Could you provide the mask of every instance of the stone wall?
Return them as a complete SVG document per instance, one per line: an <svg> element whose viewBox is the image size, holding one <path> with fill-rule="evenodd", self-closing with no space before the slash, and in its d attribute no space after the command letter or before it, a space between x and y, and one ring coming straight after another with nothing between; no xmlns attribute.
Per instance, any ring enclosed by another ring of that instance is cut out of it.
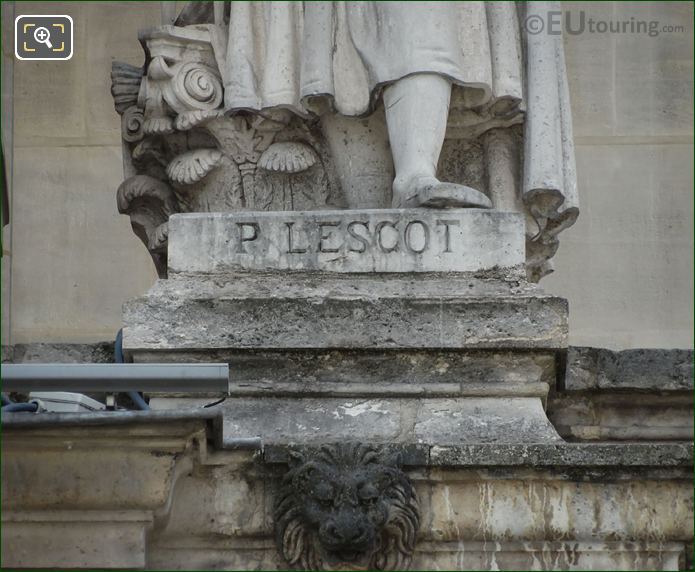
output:
<svg viewBox="0 0 695 572"><path fill-rule="evenodd" d="M693 280L693 4L673 2L589 2L564 5L576 15L580 9L597 20L656 20L662 25L685 25L686 32L657 35L601 34L565 35L566 55L571 92L581 208L582 212L576 225L563 234L556 262L556 273L542 282L545 288L569 299L571 344L618 348L641 347L688 347L692 346Z"/></svg>
<svg viewBox="0 0 695 572"><path fill-rule="evenodd" d="M273 542L273 501L288 458L282 447L258 451L224 448L214 431L216 411L200 409L196 412L162 412L94 413L74 415L3 416L3 512L2 565L9 568L211 569L287 570ZM413 570L692 570L692 445L684 443L632 443L628 445L479 445L426 448L403 462L419 496L422 526L413 558ZM5 478L17 474L27 475L24 479Z"/></svg>
<svg viewBox="0 0 695 572"><path fill-rule="evenodd" d="M571 344L620 348L643 347L688 347L692 345L693 110L693 4L665 2L587 2L580 5L588 20L656 20L662 25L684 25L685 31L658 34L594 34L566 35L566 54L572 98L582 212L578 223L563 235L555 262L557 272L542 282L546 289L571 301ZM161 23L159 2L103 2L95 3L15 2L15 14L67 13L75 20L75 55L69 62L12 62L12 17L3 19L3 63L13 68L14 114L14 172L11 227L5 228L3 244L3 343L96 341L113 338L121 323L121 303L145 292L156 277L149 256L115 205L115 190L122 179L119 122L109 94L110 63L114 57L138 65L143 60L136 30ZM580 7L569 3L576 23Z"/></svg>
<svg viewBox="0 0 695 572"><path fill-rule="evenodd" d="M142 50L136 36L139 29L161 23L159 3L103 2L15 2L15 14L70 14L74 21L74 56L67 62L14 60L14 171L10 228L5 230L3 269L3 297L9 297L11 312L3 317L3 342L8 334L12 342L33 341L88 341L113 339L119 327L122 301L145 291L156 278L150 257L131 230L128 219L117 214L115 191L122 178L120 118L114 111L110 90L110 70L113 57L135 64L142 64ZM12 55L13 18L3 19L3 50ZM8 266L11 270L11 284L5 283Z"/></svg>

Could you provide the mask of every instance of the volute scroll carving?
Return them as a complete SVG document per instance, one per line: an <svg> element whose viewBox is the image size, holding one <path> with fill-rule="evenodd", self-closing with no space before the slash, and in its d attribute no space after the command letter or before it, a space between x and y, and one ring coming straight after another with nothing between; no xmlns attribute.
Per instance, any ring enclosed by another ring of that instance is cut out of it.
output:
<svg viewBox="0 0 695 572"><path fill-rule="evenodd" d="M210 31L204 26L163 26L144 32L141 37L147 60L142 68L115 61L112 67L112 92L116 109L120 115L126 179L118 193L119 211L130 216L133 229L150 251L160 277L166 277L167 237L164 212L233 212L243 210L310 210L343 206L339 185L328 146L315 121L305 121L282 111L273 111L266 114L226 114L222 108L224 89L214 53ZM133 202L124 199L133 185L140 189L160 189L152 194L148 191ZM167 208L159 208L163 188L167 189Z"/></svg>

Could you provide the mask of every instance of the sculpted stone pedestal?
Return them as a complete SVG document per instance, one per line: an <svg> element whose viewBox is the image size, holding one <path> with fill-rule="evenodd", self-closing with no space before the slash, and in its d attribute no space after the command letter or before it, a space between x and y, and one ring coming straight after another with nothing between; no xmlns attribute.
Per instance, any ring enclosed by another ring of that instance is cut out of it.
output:
<svg viewBox="0 0 695 572"><path fill-rule="evenodd" d="M549 390L556 391L567 348L567 303L526 281L524 223L519 213L477 210L383 210L181 214L169 218L168 275L142 297L128 302L124 310L124 350L136 362L226 362L231 365L228 396L150 395L150 405L160 415L188 409L192 414L217 400L216 447L242 455L211 473L201 469L177 489L170 517L148 544L148 563L155 567L221 568L293 567L303 569L406 569L410 563L419 569L676 569L688 558L681 539L693 536L687 521L691 491L684 478L693 453L687 445L565 443L545 414ZM341 539L362 530L372 502L390 504L382 544L392 548L358 557L330 551L332 525ZM261 447L252 465L238 446L254 442ZM391 482L378 498L369 490L379 482ZM669 496L673 518L656 508ZM224 491L236 504L226 507L217 500ZM204 508L192 510L202 492ZM655 545L652 530L665 541Z"/></svg>
<svg viewBox="0 0 695 572"><path fill-rule="evenodd" d="M606 384L628 401L627 389L670 388L683 394L654 398L653 421L678 398L686 402L686 375L662 385L654 368L639 367L651 385L604 356L574 351L567 372L561 369L567 342L567 303L524 281L523 226L517 214L476 210L334 211L175 215L170 220L168 278L124 307L124 347L130 359L140 362L226 362L231 365L228 395L150 395L151 410L77 414L3 414L3 567L284 570L288 569L481 570L684 570L692 560L692 443L647 441L641 406L632 416L623 408L608 424L625 424L630 442L582 442L582 434L606 429L586 401L605 409L606 404L588 390ZM546 400L555 406L553 417L559 430L581 442L566 443L545 416ZM110 550L93 550L106 537ZM628 386L617 370L630 374Z"/></svg>
<svg viewBox="0 0 695 572"><path fill-rule="evenodd" d="M543 443L561 441L544 414L544 403L555 376L556 355L567 346L567 301L547 295L524 279L524 225L520 214L472 209L435 209L175 214L169 221L169 279L159 281L146 296L127 303L124 315L124 351L134 362L221 361L230 363L230 397L225 403L225 430L230 436L261 437L265 443L306 443L355 439L369 442L446 444L477 443ZM187 398L153 396L153 406L165 408L199 404Z"/></svg>
<svg viewBox="0 0 695 572"><path fill-rule="evenodd" d="M306 570L682 570L693 562L692 375L668 376L672 395L663 394L661 379L646 380L617 364L627 358L595 354L591 348L570 354L565 372L567 301L546 294L534 283L551 271L559 236L579 215L570 108L561 34L527 34L522 23L537 22L560 9L554 2L188 2L173 24L145 30L139 36L145 52L143 67L114 62L111 81L116 111L121 115L125 179L116 194L118 208L151 254L160 279L146 295L125 304L123 346L128 359L138 362L226 362L230 365L229 389L221 395L150 394L150 411L104 411L84 414L3 414L3 567ZM654 370L652 358L638 359L640 375ZM490 210L439 207L490 206Z"/></svg>

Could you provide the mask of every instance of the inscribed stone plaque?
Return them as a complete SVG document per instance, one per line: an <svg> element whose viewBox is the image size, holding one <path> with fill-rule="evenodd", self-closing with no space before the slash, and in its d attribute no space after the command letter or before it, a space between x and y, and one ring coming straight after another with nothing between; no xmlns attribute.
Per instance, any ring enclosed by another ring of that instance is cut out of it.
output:
<svg viewBox="0 0 695 572"><path fill-rule="evenodd" d="M524 264L524 223L521 215L517 213L470 209L385 209L290 212L195 213L174 215L169 220L169 269L173 272L200 273L276 270L349 272L471 272L518 267Z"/></svg>

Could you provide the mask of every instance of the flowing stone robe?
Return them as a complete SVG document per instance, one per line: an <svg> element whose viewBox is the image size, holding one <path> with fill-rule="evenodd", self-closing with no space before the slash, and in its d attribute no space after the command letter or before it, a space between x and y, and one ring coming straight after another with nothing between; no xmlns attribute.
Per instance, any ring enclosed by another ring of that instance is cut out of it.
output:
<svg viewBox="0 0 695 572"><path fill-rule="evenodd" d="M373 111L385 86L414 73L435 73L446 77L453 83L452 106L467 109L471 129L478 135L495 128L524 122L523 173L520 191L527 218L527 237L536 244L537 258L535 272L539 277L553 270L548 260L557 248L557 233L576 222L578 206L569 99L561 35L523 34L522 21L535 15L546 18L548 11L558 10L557 2L531 2L518 6L513 2L416 2L234 1L229 4L229 20L223 23L220 13L214 18L222 27L215 50L224 86L224 106L231 114L242 109L262 113L284 108L305 118L331 111L348 116L366 116Z"/></svg>

